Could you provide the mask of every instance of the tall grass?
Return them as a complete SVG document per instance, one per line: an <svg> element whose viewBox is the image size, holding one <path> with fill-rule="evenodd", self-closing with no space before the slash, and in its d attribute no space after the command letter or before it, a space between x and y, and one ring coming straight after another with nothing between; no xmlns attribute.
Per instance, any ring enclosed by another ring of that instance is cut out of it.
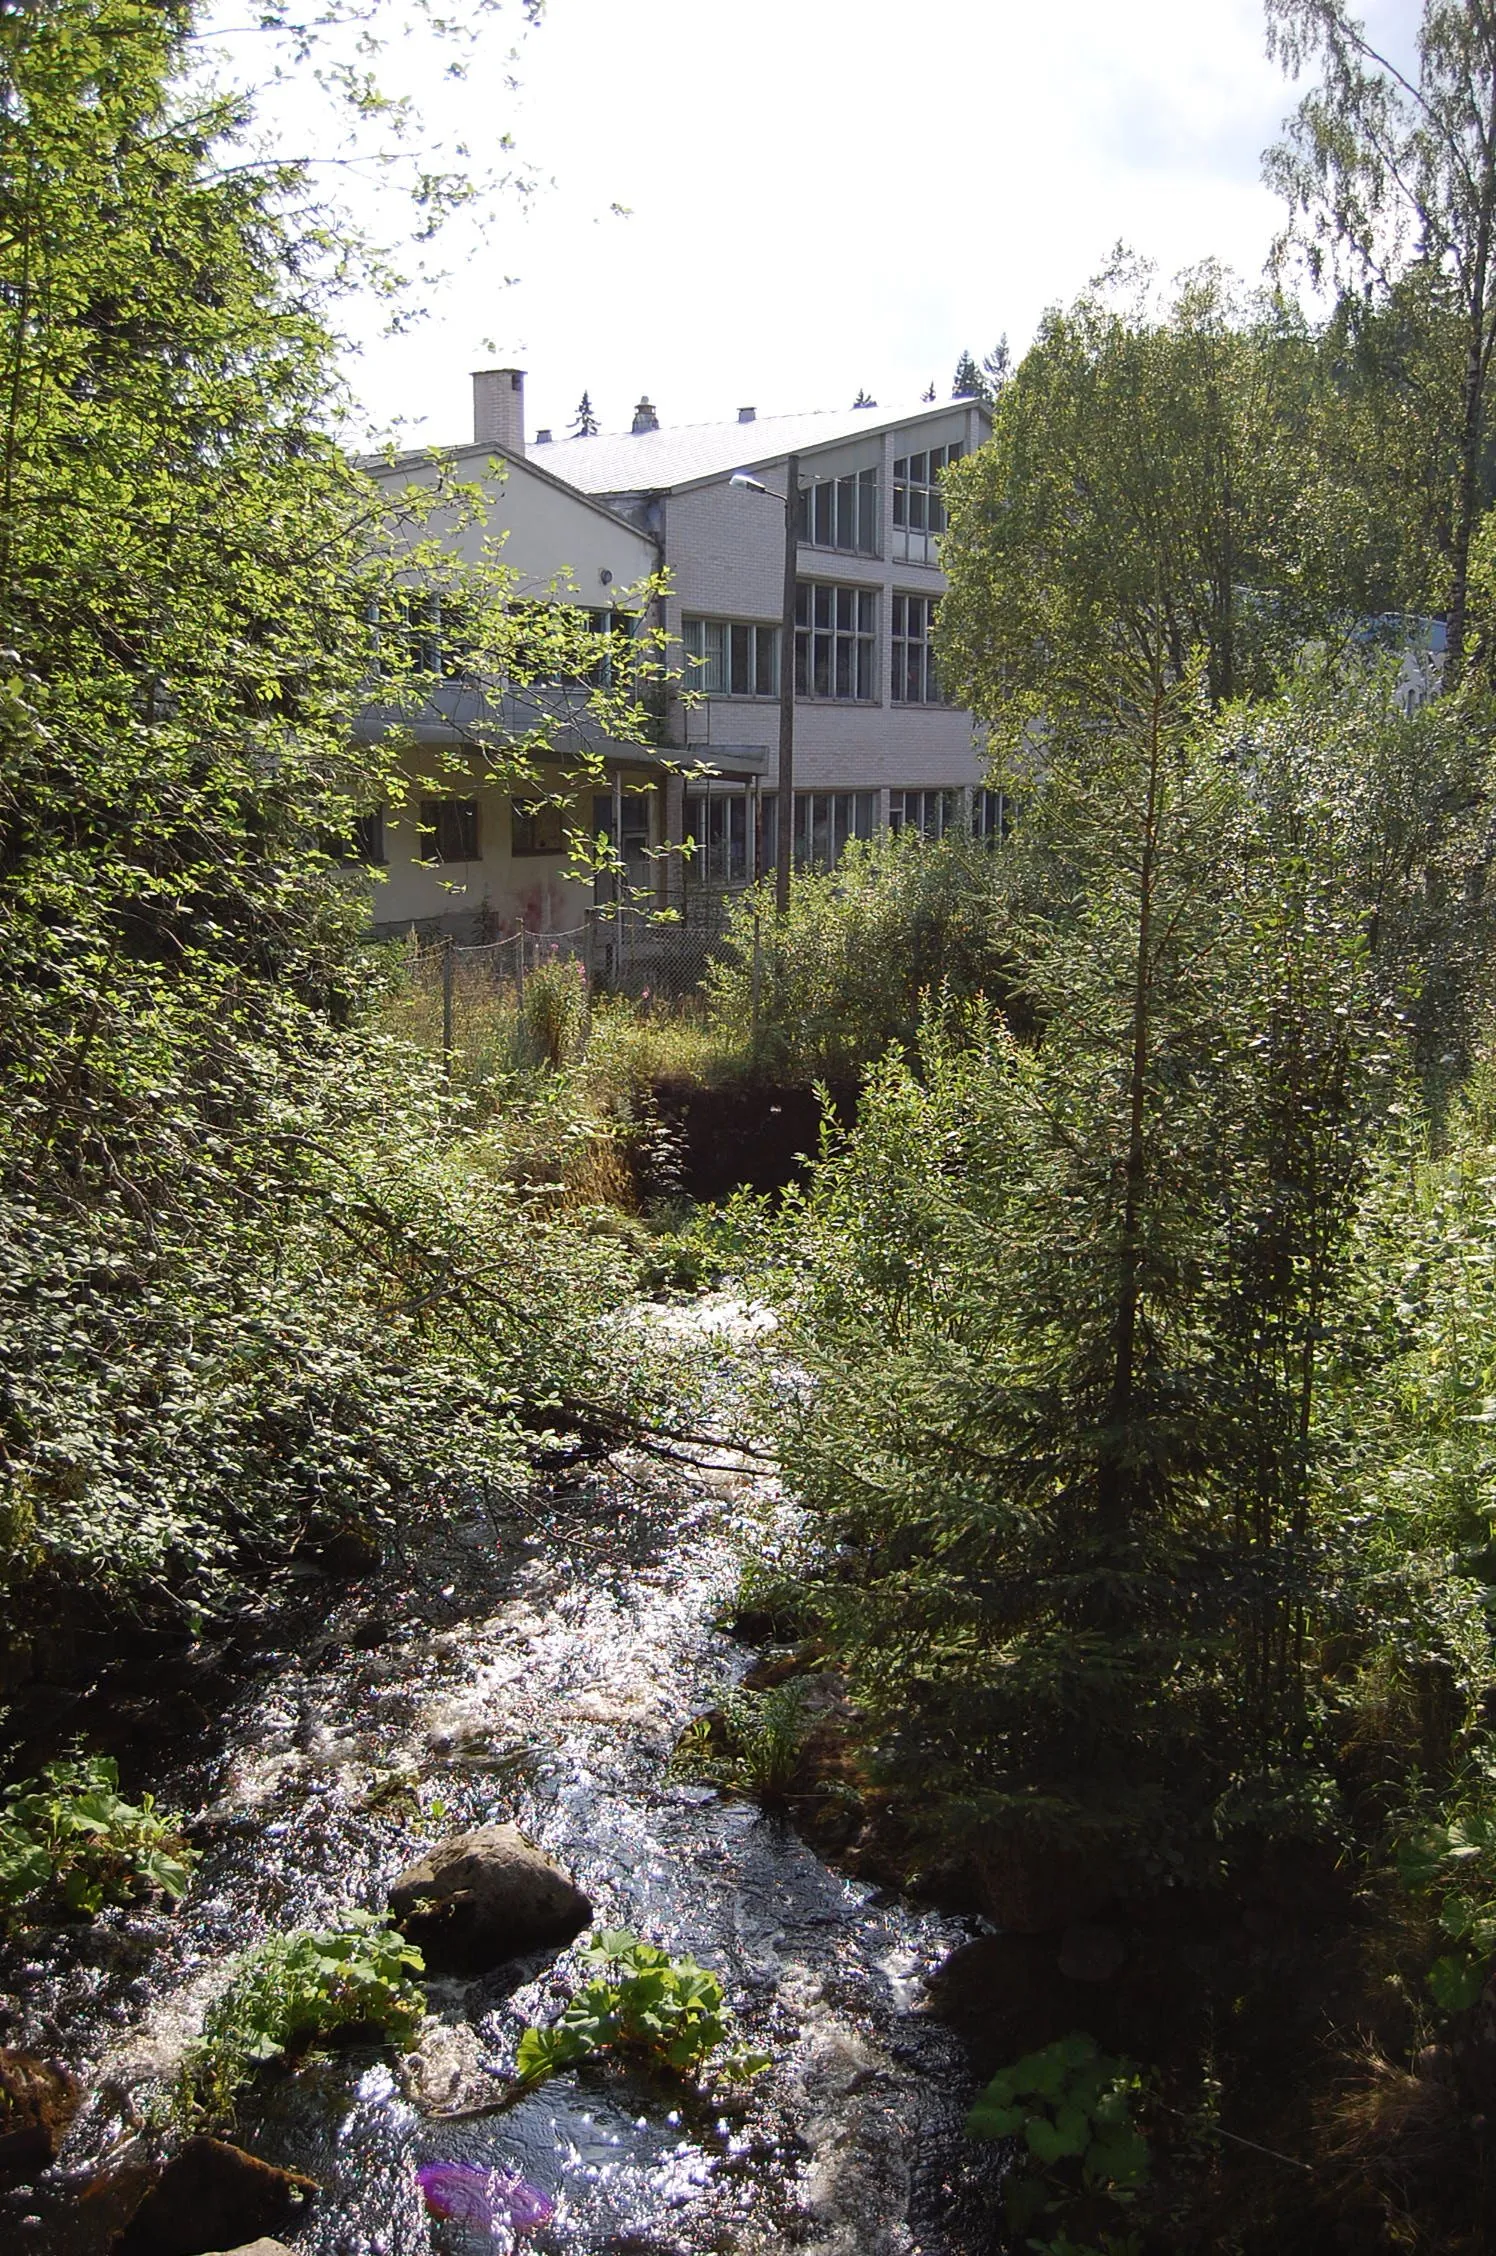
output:
<svg viewBox="0 0 1496 2256"><path fill-rule="evenodd" d="M531 970L522 983L455 963L448 1086L470 1133L470 1161L482 1174L525 1187L562 1212L613 1209L628 1213L675 1190L678 1161L653 1092L663 1083L713 1083L745 1069L747 1050L711 1024L701 999L646 1003L590 990L583 965L559 954ZM391 957L384 1014L388 1030L433 1057L443 1050L443 1002L439 959L409 951Z"/></svg>

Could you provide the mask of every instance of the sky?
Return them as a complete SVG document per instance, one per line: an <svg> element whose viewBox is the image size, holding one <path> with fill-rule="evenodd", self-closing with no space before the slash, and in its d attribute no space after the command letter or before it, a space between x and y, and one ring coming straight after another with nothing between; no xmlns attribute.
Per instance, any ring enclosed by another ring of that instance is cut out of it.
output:
<svg viewBox="0 0 1496 2256"><path fill-rule="evenodd" d="M673 424L850 404L861 387L885 407L948 391L960 351L989 352L1003 332L1020 353L1047 306L1073 298L1121 240L1168 275L1209 256L1256 280L1283 214L1260 180L1261 157L1297 96L1266 51L1259 0L694 0L548 0L542 23L516 40L512 16L486 30L465 86L448 86L414 47L397 67L481 162L507 131L534 187L501 195L478 230L453 236L448 278L427 292L423 318L401 336L385 337L369 314L348 371L368 435L453 444L470 436L470 370L515 364L527 370L527 423L565 435L585 390L605 429L626 429L641 393ZM1416 0L1377 0L1361 12L1401 45L1417 16Z"/></svg>

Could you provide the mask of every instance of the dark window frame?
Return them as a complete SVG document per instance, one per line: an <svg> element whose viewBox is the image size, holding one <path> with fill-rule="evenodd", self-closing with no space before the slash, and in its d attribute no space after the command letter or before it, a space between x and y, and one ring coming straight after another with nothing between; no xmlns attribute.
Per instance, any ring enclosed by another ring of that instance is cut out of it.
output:
<svg viewBox="0 0 1496 2256"><path fill-rule="evenodd" d="M566 851L565 828L565 809L555 801L512 797L510 804L511 822L510 835L511 859L560 856Z"/></svg>

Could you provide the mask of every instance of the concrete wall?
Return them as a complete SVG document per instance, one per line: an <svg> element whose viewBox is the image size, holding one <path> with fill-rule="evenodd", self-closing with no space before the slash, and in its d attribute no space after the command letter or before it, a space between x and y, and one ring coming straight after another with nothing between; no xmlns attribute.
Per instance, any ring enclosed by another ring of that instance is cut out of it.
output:
<svg viewBox="0 0 1496 2256"><path fill-rule="evenodd" d="M542 594L558 577L574 591L576 601L589 608L610 606L658 568L658 550L653 540L522 461L500 462L487 447L452 449L441 466L418 459L377 471L378 481L389 494L413 486L432 491L443 479L481 485L485 495L484 521L464 522L464 507L438 505L424 524L412 526L412 540L437 539L447 551L469 563L496 560L517 572L519 594Z"/></svg>
<svg viewBox="0 0 1496 2256"><path fill-rule="evenodd" d="M387 809L384 826L386 865L373 881L371 908L376 933L449 931L465 941L506 937L518 931L559 932L579 927L593 898L593 885L565 875L566 854L513 855L511 793L481 783L475 770L470 781L455 775L439 795L477 800L479 857L471 862L435 864L420 860L419 799L439 794L412 781L407 803ZM624 769L621 779L625 792L652 792L651 844L663 837L658 771ZM593 830L592 786L571 798L563 819L591 836Z"/></svg>

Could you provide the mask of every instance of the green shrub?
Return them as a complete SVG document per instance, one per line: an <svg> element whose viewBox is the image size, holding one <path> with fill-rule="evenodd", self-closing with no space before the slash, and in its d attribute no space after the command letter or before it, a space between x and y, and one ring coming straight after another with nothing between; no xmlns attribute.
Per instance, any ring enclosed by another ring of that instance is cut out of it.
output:
<svg viewBox="0 0 1496 2256"><path fill-rule="evenodd" d="M1446 2012L1460 2011L1479 2002L1496 1956L1496 1812L1476 1807L1429 1826L1403 1842L1397 1857L1398 1874L1405 1888L1416 1897L1428 1899L1435 1908L1439 1927L1452 1946L1436 1958L1428 1970L1428 1986L1436 2004Z"/></svg>
<svg viewBox="0 0 1496 2256"><path fill-rule="evenodd" d="M587 1033L588 995L585 969L578 958L553 954L527 974L518 1002L518 1018L525 1052L536 1066L554 1073L570 1062L581 1052Z"/></svg>
<svg viewBox="0 0 1496 2256"><path fill-rule="evenodd" d="M808 1723L806 1679L793 1677L762 1691L735 1689L723 1697L714 1717L703 1717L687 1729L677 1749L674 1766L683 1773L707 1779L728 1789L765 1802L782 1801L791 1789L803 1749Z"/></svg>
<svg viewBox="0 0 1496 2256"><path fill-rule="evenodd" d="M423 1956L383 1917L352 1910L334 1928L274 1934L242 1956L228 1988L206 2011L201 2035L182 2065L174 2106L179 2117L200 2122L229 2122L241 2090L268 2066L293 2063L328 2037L353 2031L407 2046L418 2033L426 2013Z"/></svg>
<svg viewBox="0 0 1496 2256"><path fill-rule="evenodd" d="M833 871L797 876L786 918L775 915L771 888L759 887L734 902L724 950L707 977L710 1022L722 1042L748 1043L753 1064L790 1078L840 1077L857 1072L896 1044L908 1045L917 1038L924 994L942 991L961 1001L980 993L1001 1004L1009 998L1014 976L1008 943L1008 861L1004 855L960 832L934 841L908 832L850 844Z"/></svg>
<svg viewBox="0 0 1496 2256"><path fill-rule="evenodd" d="M1131 2201L1149 2173L1148 2146L1133 2117L1143 2085L1130 2062L1104 2054L1091 2037L1077 2032L1023 2058L994 2077L969 2111L967 2133L980 2139L1020 2139L1023 2146L1006 2195L1014 2228L1025 2231L1047 2218L1062 2226L1065 2211L1081 2198L1100 2196L1122 2205ZM1060 2251L1071 2246L1061 2230L1058 2238L1028 2240L1028 2247ZM1107 2234L1102 2245L1120 2256L1124 2245Z"/></svg>
<svg viewBox="0 0 1496 2256"><path fill-rule="evenodd" d="M528 2026L519 2039L516 2076L523 2087L535 2084L601 2050L630 2050L683 2076L698 2076L711 2053L720 2052L714 2072L729 2081L749 2078L768 2066L768 2056L732 2042L735 2018L725 2003L720 1979L688 1958L675 1958L624 1930L599 1930L580 1956L593 1975L570 2001L557 2021L546 2028Z"/></svg>
<svg viewBox="0 0 1496 2256"><path fill-rule="evenodd" d="M196 1854L183 1842L180 1817L157 1809L149 1792L136 1805L119 1796L117 1765L106 1757L81 1757L52 1762L39 1777L8 1788L0 1818L0 1909L13 1918L55 1910L91 1914L107 1903L123 1903L155 1889L176 1900L186 1891Z"/></svg>

